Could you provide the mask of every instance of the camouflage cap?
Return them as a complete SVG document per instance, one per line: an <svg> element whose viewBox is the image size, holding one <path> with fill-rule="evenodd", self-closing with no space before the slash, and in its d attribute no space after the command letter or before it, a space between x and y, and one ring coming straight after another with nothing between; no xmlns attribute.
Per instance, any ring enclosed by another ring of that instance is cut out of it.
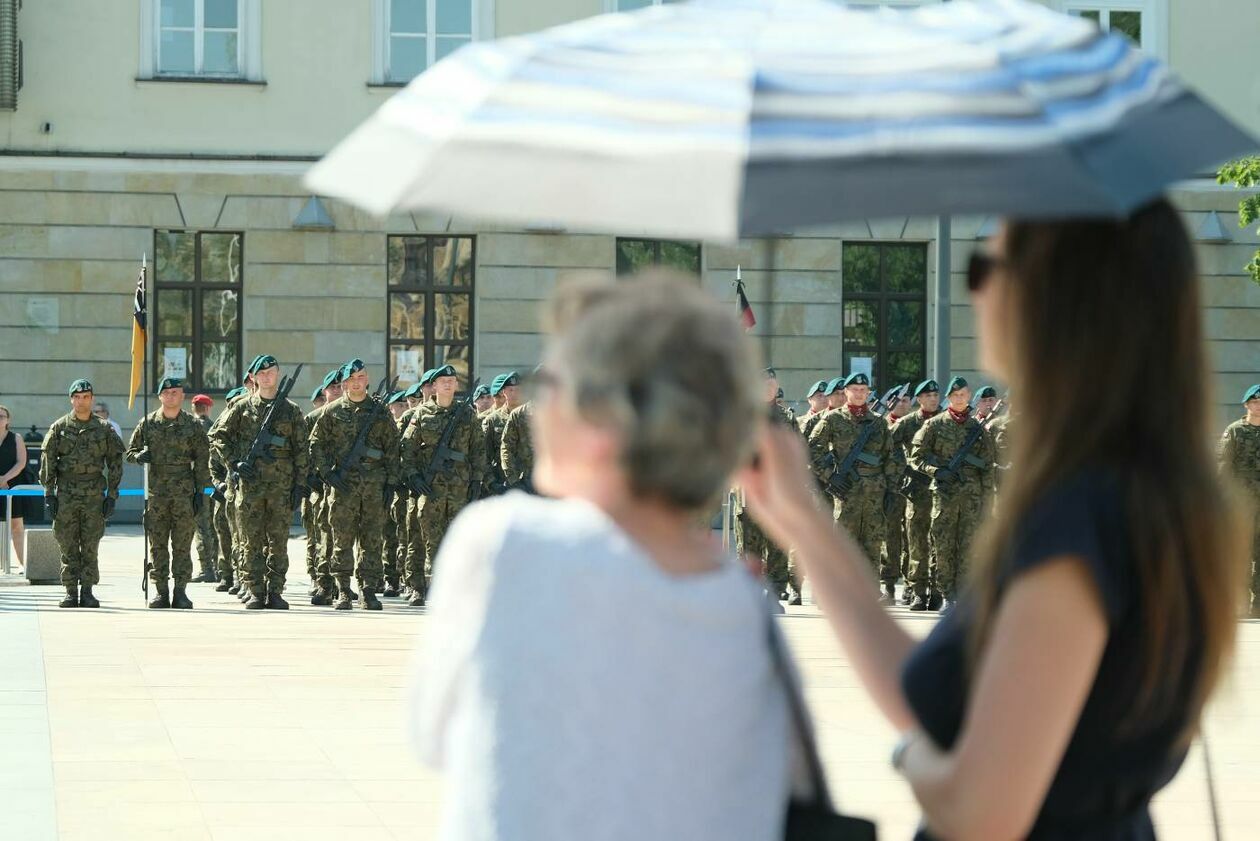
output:
<svg viewBox="0 0 1260 841"><path fill-rule="evenodd" d="M1260 384L1257 384L1250 387L1244 394L1242 401L1244 404L1254 399L1260 398Z"/></svg>
<svg viewBox="0 0 1260 841"><path fill-rule="evenodd" d="M69 388L68 394L72 396L77 393L86 392L94 392L94 388L88 380L81 378L72 382Z"/></svg>
<svg viewBox="0 0 1260 841"><path fill-rule="evenodd" d="M182 379L175 377L162 377L159 381L155 390L155 394L159 394L166 389L178 388L182 389L184 386Z"/></svg>
<svg viewBox="0 0 1260 841"><path fill-rule="evenodd" d="M954 376L949 382L946 389L946 396L952 395L957 390L968 387L968 383L966 379L960 376Z"/></svg>
<svg viewBox="0 0 1260 841"><path fill-rule="evenodd" d="M244 387L236 387L227 392L225 396L225 401L229 403L241 397L245 396L248 392Z"/></svg>
<svg viewBox="0 0 1260 841"><path fill-rule="evenodd" d="M991 386L983 386L976 391L974 395L974 399L997 398L997 393L995 387Z"/></svg>
<svg viewBox="0 0 1260 841"><path fill-rule="evenodd" d="M854 372L844 379L843 384L844 389L850 386L870 386L871 384L869 376L862 372Z"/></svg>
<svg viewBox="0 0 1260 841"><path fill-rule="evenodd" d="M916 397L926 393L939 393L940 389L938 383L933 379L926 379L919 384L914 390L913 395Z"/></svg>
<svg viewBox="0 0 1260 841"><path fill-rule="evenodd" d="M828 384L828 380L821 380L816 382L810 387L805 396L808 398L813 396L821 392L825 393Z"/></svg>

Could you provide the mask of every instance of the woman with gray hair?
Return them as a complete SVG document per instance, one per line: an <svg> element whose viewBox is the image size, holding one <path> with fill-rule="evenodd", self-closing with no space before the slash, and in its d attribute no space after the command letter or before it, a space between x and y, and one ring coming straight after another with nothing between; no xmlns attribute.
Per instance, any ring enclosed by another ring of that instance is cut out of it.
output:
<svg viewBox="0 0 1260 841"><path fill-rule="evenodd" d="M789 785L788 708L767 641L767 606L760 581L722 551L697 522L728 487L732 472L750 459L763 410L758 358L733 315L687 281L647 277L620 283L563 288L550 305L551 340L544 367L534 380L535 485L548 499L516 492L471 506L453 523L440 552L413 713L416 742L422 759L446 772L447 794L440 838L446 841L481 839L644 841L648 839L762 839L781 838Z"/></svg>

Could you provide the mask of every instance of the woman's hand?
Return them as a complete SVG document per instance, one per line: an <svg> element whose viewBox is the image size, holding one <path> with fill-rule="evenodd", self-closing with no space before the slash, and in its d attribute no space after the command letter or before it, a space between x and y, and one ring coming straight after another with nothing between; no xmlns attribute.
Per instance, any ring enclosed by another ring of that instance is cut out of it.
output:
<svg viewBox="0 0 1260 841"><path fill-rule="evenodd" d="M9 489L9 480L0 478L0 490L5 490Z"/></svg>
<svg viewBox="0 0 1260 841"><path fill-rule="evenodd" d="M830 528L830 519L815 506L813 478L808 468L808 453L796 431L772 424L761 432L756 461L738 474L737 480L744 492L746 501L757 521L778 545L786 547L794 544L803 526L815 519Z"/></svg>

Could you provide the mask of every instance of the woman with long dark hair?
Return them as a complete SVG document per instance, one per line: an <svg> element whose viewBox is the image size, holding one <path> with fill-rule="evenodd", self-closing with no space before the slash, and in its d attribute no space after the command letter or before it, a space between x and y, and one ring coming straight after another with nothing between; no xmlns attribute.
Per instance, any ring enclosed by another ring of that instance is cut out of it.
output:
<svg viewBox="0 0 1260 841"><path fill-rule="evenodd" d="M972 552L970 590L919 645L871 599L870 569L855 543L812 507L804 453L793 436L767 431L759 460L741 479L754 512L774 539L793 546L837 635L873 698L903 735L893 762L910 783L923 810L923 839L1153 839L1149 799L1176 774L1233 650L1247 532L1230 491L1217 477L1210 448L1208 378L1193 250L1178 214L1167 201L1157 200L1122 221L1011 221L969 267L982 367L1009 383L1021 412L1011 427L1013 467L1004 479L999 514L979 535Z"/></svg>

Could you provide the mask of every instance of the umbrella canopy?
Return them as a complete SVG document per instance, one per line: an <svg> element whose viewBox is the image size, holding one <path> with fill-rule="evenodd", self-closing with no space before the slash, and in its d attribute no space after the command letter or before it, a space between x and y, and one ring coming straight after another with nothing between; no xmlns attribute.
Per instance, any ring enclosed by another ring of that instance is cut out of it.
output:
<svg viewBox="0 0 1260 841"><path fill-rule="evenodd" d="M1166 67L1118 34L1102 34L1093 23L1022 0L963 0L906 11L850 8L823 0L695 0L624 14L605 15L525 36L469 45L434 66L393 97L307 174L307 186L375 212L422 209L482 219L721 241L856 218L914 214L991 213L1040 217L1125 214L1172 183L1260 145L1179 83Z"/></svg>

